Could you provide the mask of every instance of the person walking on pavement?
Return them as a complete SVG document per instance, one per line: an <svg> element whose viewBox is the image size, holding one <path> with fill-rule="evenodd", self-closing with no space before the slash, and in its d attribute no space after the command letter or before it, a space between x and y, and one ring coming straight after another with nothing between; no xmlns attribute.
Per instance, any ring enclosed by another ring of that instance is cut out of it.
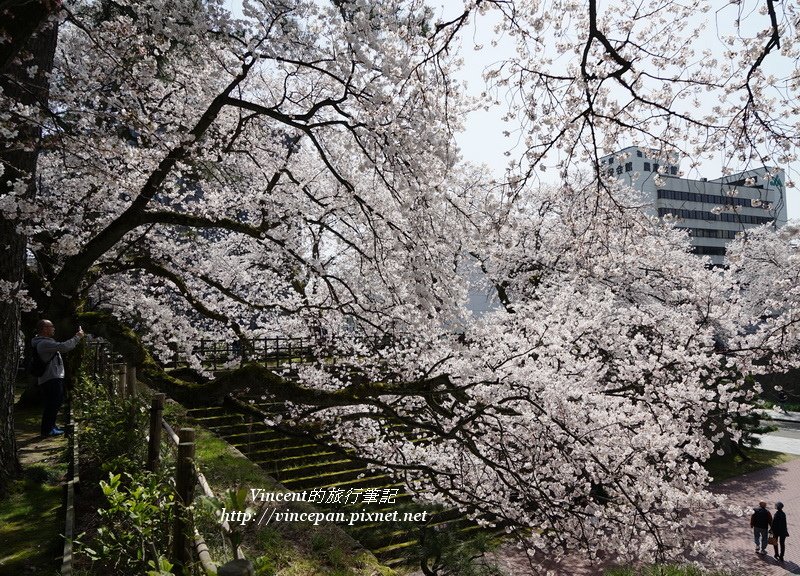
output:
<svg viewBox="0 0 800 576"><path fill-rule="evenodd" d="M772 522L772 533L775 538L774 551L775 552L774 557L781 562L784 562L785 546L785 540L788 535L788 529L786 515L783 511L784 506L782 502L777 502L775 505L776 510Z"/></svg>
<svg viewBox="0 0 800 576"><path fill-rule="evenodd" d="M788 399L786 394L783 390L779 390L777 394L778 403L779 409L785 414L789 414L785 406Z"/></svg>
<svg viewBox="0 0 800 576"><path fill-rule="evenodd" d="M756 554L766 554L766 549L768 542L768 535L769 529L772 524L772 516L766 507L767 505L765 501L761 501L758 508L755 508L750 520L750 525L754 532L755 550Z"/></svg>
<svg viewBox="0 0 800 576"><path fill-rule="evenodd" d="M43 437L64 435L64 431L56 426L57 415L64 399L64 381L65 373L63 360L61 355L74 349L84 334L80 327L75 335L67 341L57 342L53 337L55 333L54 325L50 320L42 319L37 323L37 334L32 341L33 351L46 365L44 373L37 378L43 394L43 409L40 432Z"/></svg>

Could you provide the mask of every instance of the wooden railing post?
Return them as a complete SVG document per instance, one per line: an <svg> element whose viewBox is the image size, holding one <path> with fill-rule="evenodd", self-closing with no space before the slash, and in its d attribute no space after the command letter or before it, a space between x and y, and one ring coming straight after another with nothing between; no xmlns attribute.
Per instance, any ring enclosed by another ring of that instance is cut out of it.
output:
<svg viewBox="0 0 800 576"><path fill-rule="evenodd" d="M176 472L176 487L177 497L173 535L173 557L176 562L179 574L189 574L188 567L192 561L190 545L192 541L190 537L191 521L188 509L193 500L196 478L194 474L195 436L194 429L184 428L179 431L179 439Z"/></svg>
<svg viewBox="0 0 800 576"><path fill-rule="evenodd" d="M124 364L119 364L116 366L117 378L117 387L116 392L119 397L124 397L126 390L126 373Z"/></svg>
<svg viewBox="0 0 800 576"><path fill-rule="evenodd" d="M125 378L126 384L126 392L128 397L132 397L136 395L137 391L137 387L136 384L137 380L136 373L136 367L131 365L126 364L125 371L126 369L126 374Z"/></svg>
<svg viewBox="0 0 800 576"><path fill-rule="evenodd" d="M147 465L147 469L154 472L159 468L160 459L161 432L162 428L161 423L165 399L165 394L161 393L156 393L152 399L150 412L149 435Z"/></svg>

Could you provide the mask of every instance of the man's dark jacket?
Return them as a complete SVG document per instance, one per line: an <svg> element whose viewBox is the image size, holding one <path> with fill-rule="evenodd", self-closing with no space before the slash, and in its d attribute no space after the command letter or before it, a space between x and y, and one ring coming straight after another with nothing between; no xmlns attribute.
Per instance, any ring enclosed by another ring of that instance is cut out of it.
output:
<svg viewBox="0 0 800 576"><path fill-rule="evenodd" d="M772 516L768 510L760 507L756 509L751 517L751 527L755 528L764 529L768 529L772 523Z"/></svg>

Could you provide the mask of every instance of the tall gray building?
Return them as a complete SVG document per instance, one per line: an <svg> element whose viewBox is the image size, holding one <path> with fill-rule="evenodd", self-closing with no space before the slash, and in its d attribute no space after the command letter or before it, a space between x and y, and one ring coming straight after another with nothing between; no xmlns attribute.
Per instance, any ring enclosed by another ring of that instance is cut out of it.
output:
<svg viewBox="0 0 800 576"><path fill-rule="evenodd" d="M679 227L689 230L695 253L710 256L713 264L724 265L725 246L739 232L768 223L782 227L787 220L784 170L772 167L763 167L712 179L693 180L680 177L678 156L666 156L657 150L633 146L626 148L600 159L601 174L608 178L617 178L639 190L651 201L647 209L654 215L673 218Z"/></svg>

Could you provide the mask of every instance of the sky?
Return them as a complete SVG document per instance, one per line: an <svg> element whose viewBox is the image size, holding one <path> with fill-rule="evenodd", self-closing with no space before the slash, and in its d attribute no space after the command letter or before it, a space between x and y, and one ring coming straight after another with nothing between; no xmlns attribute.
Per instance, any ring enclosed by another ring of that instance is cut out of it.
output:
<svg viewBox="0 0 800 576"><path fill-rule="evenodd" d="M486 164L499 178L503 173L509 158L505 154L513 144L512 140L502 134L510 127L500 119L504 113L503 107L492 107L488 111L477 110L470 113L465 122L465 130L456 137L464 159L475 164ZM494 21L491 15L481 17L479 25L471 22L468 35L464 39L462 54L465 64L456 76L467 85L469 95L479 96L486 86L481 75L485 68L513 52L514 48L509 38L499 39L496 47L492 47L491 40L496 38L493 32ZM464 0L428 0L428 4L433 8L435 17L448 21L463 13ZM718 157L702 164L696 177L705 177L711 179L721 176L721 166L728 163ZM787 211L789 219L800 219L800 188L787 188ZM779 166L787 171L787 180L797 180L800 184L800 164L796 170L794 166ZM717 34L708 34L705 41L710 42L727 31L719 28L724 25L726 18L718 18ZM226 0L226 5L236 14L241 14L241 0ZM729 1L713 0L726 10ZM683 160L681 168L686 169L689 161ZM718 46L708 44L709 48L717 50ZM743 0L746 4L755 0ZM620 148L631 144L623 143Z"/></svg>
<svg viewBox="0 0 800 576"><path fill-rule="evenodd" d="M470 113L465 123L466 130L456 137L465 160L477 164L486 164L498 177L502 174L508 160L504 153L514 142L503 135L503 131L508 130L508 125L501 120L504 110L498 106L487 111L479 110ZM485 84L482 75L485 68L513 51L513 45L506 39L501 39L495 49L491 45L491 40L494 36L492 20L484 16L480 25L471 24L469 39L464 41L462 54L465 64L458 75L459 79L467 83L469 93L476 96L484 90ZM463 12L463 0L429 0L429 4L433 7L436 17L449 21ZM789 219L800 219L800 188L787 188L787 211ZM720 166L724 163L720 157L701 164L698 176L712 179L721 176ZM779 166L787 171L787 180L794 178L799 181L794 166ZM683 160L682 168L687 168L688 161ZM479 46L481 50L475 50L475 46ZM627 143L619 147L625 147Z"/></svg>

